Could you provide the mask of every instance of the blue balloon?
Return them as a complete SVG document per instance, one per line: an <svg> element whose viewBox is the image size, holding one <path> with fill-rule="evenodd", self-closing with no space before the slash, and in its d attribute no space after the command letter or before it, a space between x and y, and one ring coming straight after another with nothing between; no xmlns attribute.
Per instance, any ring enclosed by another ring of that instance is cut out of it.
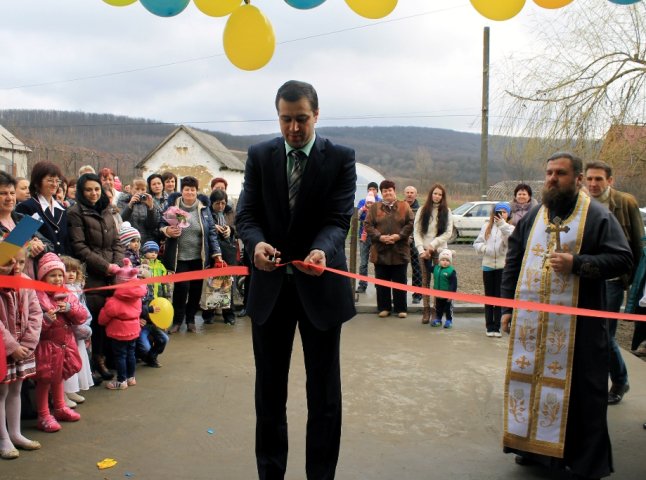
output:
<svg viewBox="0 0 646 480"><path fill-rule="evenodd" d="M314 8L320 5L326 1L324 0L285 0L286 3L295 8L300 9L309 9Z"/></svg>
<svg viewBox="0 0 646 480"><path fill-rule="evenodd" d="M608 0L612 3L618 4L621 5L629 5L635 3L636 3L641 0Z"/></svg>
<svg viewBox="0 0 646 480"><path fill-rule="evenodd" d="M190 0L140 0L140 3L150 12L161 17L172 17L182 12L187 6Z"/></svg>

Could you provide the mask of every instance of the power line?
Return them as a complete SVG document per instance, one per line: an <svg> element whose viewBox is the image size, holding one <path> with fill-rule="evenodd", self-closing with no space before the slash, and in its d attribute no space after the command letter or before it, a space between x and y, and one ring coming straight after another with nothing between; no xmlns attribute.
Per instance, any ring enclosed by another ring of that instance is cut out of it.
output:
<svg viewBox="0 0 646 480"><path fill-rule="evenodd" d="M212 55L197 57L159 64L146 66L123 70L92 75L81 76L62 80L57 80L6 87L0 87L0 91L7 91L63 84L129 74L156 69L164 68L223 57L225 53L219 53ZM447 11L461 8L465 8L468 4L463 4L458 6L443 8L396 18L388 19L362 25L301 37L276 43L281 45L353 31L380 26L385 24L399 22L419 17L440 13Z"/></svg>

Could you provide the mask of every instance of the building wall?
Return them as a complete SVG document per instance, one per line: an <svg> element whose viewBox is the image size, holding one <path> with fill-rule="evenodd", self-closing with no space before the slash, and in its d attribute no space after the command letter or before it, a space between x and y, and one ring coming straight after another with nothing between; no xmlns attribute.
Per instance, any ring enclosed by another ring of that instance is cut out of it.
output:
<svg viewBox="0 0 646 480"><path fill-rule="evenodd" d="M215 177L224 177L228 183L228 192L232 197L237 197L241 189L243 177L243 172L235 172L225 169L220 171L220 164L216 161L190 136L183 131L179 131L176 135L154 154L146 163L141 173L144 178L153 173L161 173L167 170L172 171L180 179L185 176L193 176L198 179L202 193L210 193L210 180Z"/></svg>
<svg viewBox="0 0 646 480"><path fill-rule="evenodd" d="M0 148L0 156L8 160L7 165L4 165L5 162L0 163L0 169L16 177L29 177L28 172L27 154L25 152L8 150ZM13 162L13 170L11 167L11 162Z"/></svg>

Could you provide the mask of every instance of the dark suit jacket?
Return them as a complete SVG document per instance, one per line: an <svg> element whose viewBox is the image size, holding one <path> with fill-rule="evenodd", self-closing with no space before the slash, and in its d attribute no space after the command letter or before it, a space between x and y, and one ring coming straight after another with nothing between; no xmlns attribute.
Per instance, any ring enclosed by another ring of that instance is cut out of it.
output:
<svg viewBox="0 0 646 480"><path fill-rule="evenodd" d="M40 227L39 232L51 242L54 248L54 252L59 255L68 255L70 251L68 236L68 223L66 210L54 209L54 215L52 215L49 209L43 210L37 199L30 198L16 205L15 211L24 215L33 216L36 212L44 224Z"/></svg>
<svg viewBox="0 0 646 480"><path fill-rule="evenodd" d="M298 195L292 217L289 207L284 139L280 137L249 147L244 183L236 214L236 227L251 260L257 244L263 240L281 252L281 261L303 260L313 248L325 251L327 267L347 271L345 243L353 210L353 203L356 186L355 151L346 147L334 145L328 140L317 136L304 170ZM349 279L327 272L319 277L311 276L294 269L294 278L299 296L308 317L315 327L324 330L352 318L356 313ZM252 267L247 309L249 316L259 325L264 323L275 306L286 272L286 268L279 268L272 272L263 272Z"/></svg>

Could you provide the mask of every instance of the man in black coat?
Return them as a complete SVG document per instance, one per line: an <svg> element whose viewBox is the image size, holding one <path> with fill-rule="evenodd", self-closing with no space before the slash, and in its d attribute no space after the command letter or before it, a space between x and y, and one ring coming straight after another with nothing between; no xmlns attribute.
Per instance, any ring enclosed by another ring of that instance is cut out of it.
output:
<svg viewBox="0 0 646 480"><path fill-rule="evenodd" d="M605 318L577 316L573 333L573 346L570 370L554 369L550 378L549 372L553 365L547 360L545 369L540 368L520 373L512 360L521 343L527 343L528 356L538 364L541 359L548 359L555 349L554 332L547 322L548 315L539 314L538 328L531 331L530 315L518 313L515 337L509 346L513 349L508 361L507 386L514 384L505 395L505 434L503 440L505 451L517 453L516 463L523 465L535 463L568 469L576 479L596 479L607 476L613 471L611 449L607 423L607 384L609 364L608 330ZM562 284L576 282L579 288L574 288L574 307L605 311L605 281L632 271L632 254L618 221L609 211L580 191L583 178L581 159L568 153L557 153L548 159L542 206L536 206L520 221L511 236L502 279L502 297L528 300L532 291L550 297L558 287L557 281L565 279ZM552 445L538 437L515 435L509 426L513 424L512 416L527 417L524 423L531 432L544 425L546 413L555 412L554 417L565 419L563 449L561 453L548 454ZM552 226L564 226L563 231L577 236L578 249L558 248L543 249L542 239L554 238ZM557 376L561 376L569 389L569 401L564 402L560 409L550 411L540 395L542 391L555 390L560 383ZM542 258L543 272L536 273L531 287L524 286L523 273L535 257ZM532 383L533 398L522 397L522 383ZM510 332L511 313L505 312L502 319L503 330ZM513 411L520 399L526 404ZM560 319L570 318L561 314Z"/></svg>
<svg viewBox="0 0 646 480"><path fill-rule="evenodd" d="M236 225L252 263L247 312L252 320L252 333L256 372L256 457L260 479L284 479L288 452L286 407L289 366L295 330L298 325L303 347L307 381L308 414L306 448L306 473L308 479L333 479L338 458L341 428L341 392L339 352L341 325L356 314L349 279L324 271L319 267L329 267L346 271L345 242L353 210L356 176L354 151L317 136L313 130L319 114L317 93L312 86L304 82L288 81L277 91L276 105L282 137L249 147L243 188L236 215ZM305 263L278 266L293 261Z"/></svg>

